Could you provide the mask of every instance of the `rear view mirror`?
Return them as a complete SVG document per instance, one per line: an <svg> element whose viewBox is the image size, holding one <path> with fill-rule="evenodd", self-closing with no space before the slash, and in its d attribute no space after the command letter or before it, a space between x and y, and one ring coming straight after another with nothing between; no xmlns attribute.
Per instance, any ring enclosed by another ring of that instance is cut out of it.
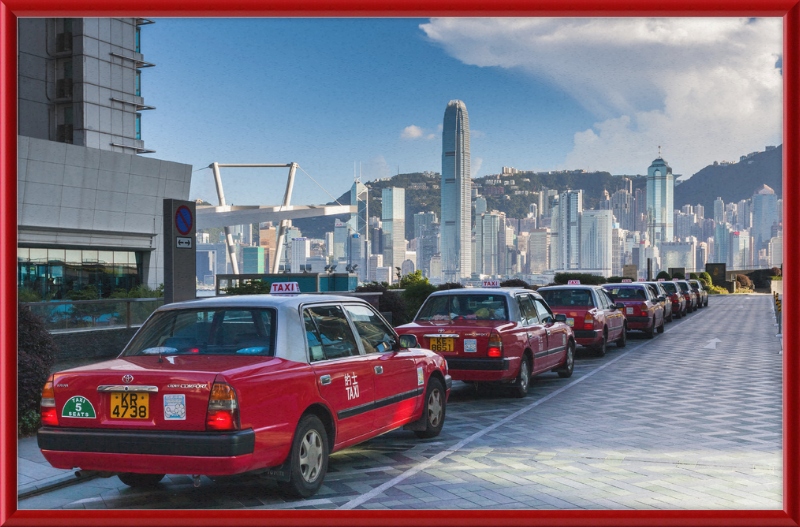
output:
<svg viewBox="0 0 800 527"><path fill-rule="evenodd" d="M558 322L566 322L567 318L565 314L556 314L555 317L555 321Z"/></svg>
<svg viewBox="0 0 800 527"><path fill-rule="evenodd" d="M661 302L663 302L667 299L665 298L667 297L661 296L657 299Z"/></svg>
<svg viewBox="0 0 800 527"><path fill-rule="evenodd" d="M618 301L615 305L616 308L620 310L622 310L626 307L625 306L623 303L619 302Z"/></svg>
<svg viewBox="0 0 800 527"><path fill-rule="evenodd" d="M415 348L418 347L418 343L417 338L413 335L408 334L404 334L399 336L399 340L401 349Z"/></svg>

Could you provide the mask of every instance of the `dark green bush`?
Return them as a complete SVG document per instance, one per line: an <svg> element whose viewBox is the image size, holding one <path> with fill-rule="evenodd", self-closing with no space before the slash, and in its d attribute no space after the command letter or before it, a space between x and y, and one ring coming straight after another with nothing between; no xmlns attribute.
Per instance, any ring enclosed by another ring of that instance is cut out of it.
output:
<svg viewBox="0 0 800 527"><path fill-rule="evenodd" d="M554 277L554 281L556 284L567 285L569 280L580 280L581 285L601 285L607 282L603 276L594 275L586 273L570 272L565 273L556 273Z"/></svg>
<svg viewBox="0 0 800 527"><path fill-rule="evenodd" d="M57 346L52 337L45 328L44 320L31 312L30 307L18 306L18 411L20 431L24 427L27 432L32 433L30 429L35 421L30 417L30 413L34 412L38 415L42 389L56 360Z"/></svg>
<svg viewBox="0 0 800 527"><path fill-rule="evenodd" d="M668 281L672 278L667 271L662 271L657 274L656 278L656 280L664 278L663 279Z"/></svg>
<svg viewBox="0 0 800 527"><path fill-rule="evenodd" d="M407 313L408 309L400 293L390 290L383 284L372 282L357 287L355 292L379 292L383 293L379 298L379 312L392 312L392 325L395 327L406 323L410 321Z"/></svg>
<svg viewBox="0 0 800 527"><path fill-rule="evenodd" d="M431 293L436 291L436 287L430 283L426 277L422 276L421 270L418 270L413 273L404 276L400 281L400 289L403 289L402 298L406 305L407 313L407 320L412 320L424 302Z"/></svg>
<svg viewBox="0 0 800 527"><path fill-rule="evenodd" d="M711 287L712 283L712 279L710 274L704 271L699 274L699 280L701 280L707 287Z"/></svg>
<svg viewBox="0 0 800 527"><path fill-rule="evenodd" d="M681 280L686 279L685 274L680 272L675 272L674 274L673 272L672 278L676 278ZM666 276L669 277L669 275Z"/></svg>
<svg viewBox="0 0 800 527"><path fill-rule="evenodd" d="M621 283L625 278L626 277L616 276L612 276L606 279L606 283Z"/></svg>
<svg viewBox="0 0 800 527"><path fill-rule="evenodd" d="M699 278L698 274L694 273L690 273L690 279L699 280Z"/></svg>
<svg viewBox="0 0 800 527"><path fill-rule="evenodd" d="M464 288L464 286L459 283L447 282L449 283L444 283L437 286L437 291L445 290L456 289Z"/></svg>
<svg viewBox="0 0 800 527"><path fill-rule="evenodd" d="M519 279L510 279L500 282L500 287L515 287L528 288L529 284L523 280Z"/></svg>

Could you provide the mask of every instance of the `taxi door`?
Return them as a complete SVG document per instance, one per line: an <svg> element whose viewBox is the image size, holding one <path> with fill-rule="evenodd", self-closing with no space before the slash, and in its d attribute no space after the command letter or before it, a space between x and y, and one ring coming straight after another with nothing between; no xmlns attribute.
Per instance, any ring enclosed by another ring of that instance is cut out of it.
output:
<svg viewBox="0 0 800 527"><path fill-rule="evenodd" d="M546 367L551 368L556 366L563 362L567 336L567 325L556 323L554 314L542 299L533 298L538 315L547 336L547 344Z"/></svg>
<svg viewBox="0 0 800 527"><path fill-rule="evenodd" d="M599 288L594 290L602 307L608 328L609 344L622 336L622 331L624 327L624 316L623 311L615 308L615 304L608 293L603 288Z"/></svg>
<svg viewBox="0 0 800 527"><path fill-rule="evenodd" d="M526 334L528 347L531 349L534 357L534 364L531 365L533 373L544 370L548 361L547 357L548 353L547 341L548 340L545 328L539 324L538 315L531 296L527 294L521 294L516 296L520 313L520 322Z"/></svg>
<svg viewBox="0 0 800 527"><path fill-rule="evenodd" d="M315 373L318 388L321 396L327 402L337 419L337 438L330 438L333 443L340 443L369 433L373 430L374 375L370 357L361 354L351 327L342 307L338 305L316 305L303 308L303 312L310 363Z"/></svg>
<svg viewBox="0 0 800 527"><path fill-rule="evenodd" d="M346 304L345 308L356 329L360 343L370 361L374 376L375 396L372 428L376 430L400 424L412 417L425 390L425 375L422 367L417 368L414 358L415 352L408 350L400 350L395 333L372 308L364 305Z"/></svg>

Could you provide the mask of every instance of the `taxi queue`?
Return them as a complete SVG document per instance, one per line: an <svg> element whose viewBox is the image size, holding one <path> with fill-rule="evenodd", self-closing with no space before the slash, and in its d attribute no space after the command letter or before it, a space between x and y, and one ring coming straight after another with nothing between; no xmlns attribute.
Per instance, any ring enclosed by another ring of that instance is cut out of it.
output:
<svg viewBox="0 0 800 527"><path fill-rule="evenodd" d="M38 445L46 459L56 468L76 469L103 477L115 476L131 487L156 487L167 473L191 475L198 486L202 474L213 479L246 474L278 480L289 494L307 498L320 490L332 453L401 427L424 439L436 437L443 428L452 381L504 387L515 397L526 397L532 376L552 372L565 379L573 374L576 346L586 346L602 357L611 343L625 348L629 331L642 331L649 338L663 331L665 323L708 305L707 293L699 281L633 282L595 286L576 282L534 290L500 287L498 280L489 280L482 287L436 291L427 298L412 322L393 329L373 306L353 296L301 294L296 283L272 283L272 294L211 298L162 306L150 316L116 359L54 373L43 387Z"/></svg>

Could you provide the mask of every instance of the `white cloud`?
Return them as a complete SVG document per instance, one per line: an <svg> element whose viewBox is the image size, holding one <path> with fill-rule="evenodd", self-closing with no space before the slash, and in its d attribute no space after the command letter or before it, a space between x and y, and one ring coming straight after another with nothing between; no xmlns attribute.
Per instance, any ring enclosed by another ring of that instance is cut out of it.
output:
<svg viewBox="0 0 800 527"><path fill-rule="evenodd" d="M729 159L782 141L782 78L775 64L782 54L782 21L778 18L757 19L735 18L587 18L461 19L447 18L420 25L427 35L457 59L469 65L520 69L563 90L599 119L591 128L575 134L573 148L560 168L584 168L608 170L614 173L642 173L656 156L658 144L663 146L663 155L677 173L689 175L715 160Z"/></svg>
<svg viewBox="0 0 800 527"><path fill-rule="evenodd" d="M436 134L432 133L426 136L427 141L428 140L432 140L436 138L437 136Z"/></svg>
<svg viewBox="0 0 800 527"><path fill-rule="evenodd" d="M471 177L478 177L479 171L482 165L483 159L479 157L471 157Z"/></svg>
<svg viewBox="0 0 800 527"><path fill-rule="evenodd" d="M361 166L362 181L369 181L381 178L385 178L391 176L391 171L389 166L382 154L365 162Z"/></svg>
<svg viewBox="0 0 800 527"><path fill-rule="evenodd" d="M423 129L415 125L411 125L403 129L401 133L401 138L406 139L417 139L423 136L424 132Z"/></svg>
<svg viewBox="0 0 800 527"><path fill-rule="evenodd" d="M437 126L437 130L440 132L443 131L443 124L441 123L440 122Z"/></svg>
<svg viewBox="0 0 800 527"><path fill-rule="evenodd" d="M475 129L470 129L470 138L482 138L486 136L487 135L483 132L479 130Z"/></svg>

